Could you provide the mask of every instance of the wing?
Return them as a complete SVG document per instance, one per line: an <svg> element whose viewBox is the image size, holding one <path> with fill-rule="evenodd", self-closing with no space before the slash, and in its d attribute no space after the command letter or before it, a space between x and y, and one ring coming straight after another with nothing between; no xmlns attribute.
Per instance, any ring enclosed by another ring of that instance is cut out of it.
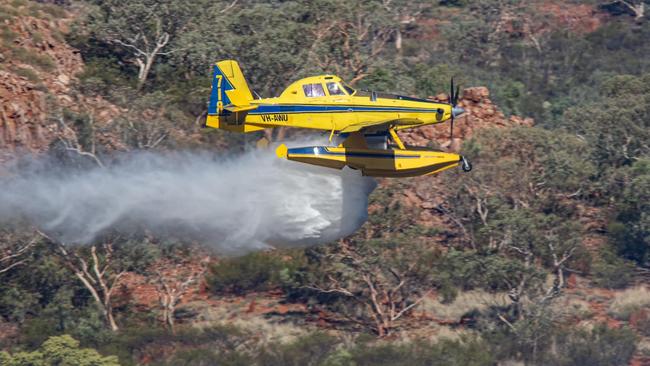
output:
<svg viewBox="0 0 650 366"><path fill-rule="evenodd" d="M354 124L349 125L345 127L338 132L343 133L348 133L355 132L363 130L382 131L388 130L392 127L397 126L413 126L418 125L422 123L422 121L415 119L391 119L393 120L380 121L376 121L362 122Z"/></svg>

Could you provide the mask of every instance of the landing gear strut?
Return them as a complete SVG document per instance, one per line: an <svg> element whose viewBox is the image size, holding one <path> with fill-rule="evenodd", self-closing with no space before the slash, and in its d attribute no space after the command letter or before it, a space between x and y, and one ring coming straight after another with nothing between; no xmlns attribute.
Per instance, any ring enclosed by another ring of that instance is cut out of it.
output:
<svg viewBox="0 0 650 366"><path fill-rule="evenodd" d="M464 172L470 172L472 169L472 165L465 157L461 156L461 167Z"/></svg>

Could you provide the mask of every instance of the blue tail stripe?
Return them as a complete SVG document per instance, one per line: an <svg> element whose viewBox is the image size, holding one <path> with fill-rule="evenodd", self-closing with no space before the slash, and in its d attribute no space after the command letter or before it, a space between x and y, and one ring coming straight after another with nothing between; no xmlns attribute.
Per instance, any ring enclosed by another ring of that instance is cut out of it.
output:
<svg viewBox="0 0 650 366"><path fill-rule="evenodd" d="M231 102L226 93L227 90L233 90L234 88L227 78L218 66L214 65L212 81L212 89L211 91L208 109L208 114L214 114L218 113L217 108L217 104L219 99L219 95L218 80L217 76L220 75L222 76L221 81L221 100L224 106L231 104Z"/></svg>

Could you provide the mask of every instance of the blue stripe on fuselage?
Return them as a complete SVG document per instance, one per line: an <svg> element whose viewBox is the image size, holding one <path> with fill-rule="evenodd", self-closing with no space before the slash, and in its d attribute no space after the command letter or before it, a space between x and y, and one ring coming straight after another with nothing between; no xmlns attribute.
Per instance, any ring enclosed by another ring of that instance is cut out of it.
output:
<svg viewBox="0 0 650 366"><path fill-rule="evenodd" d="M250 115L268 114L277 113L293 114L296 113L321 113L328 112L333 113L342 112L405 112L428 113L438 113L438 108L433 109L400 107L377 107L346 105L260 105L257 109L248 113Z"/></svg>

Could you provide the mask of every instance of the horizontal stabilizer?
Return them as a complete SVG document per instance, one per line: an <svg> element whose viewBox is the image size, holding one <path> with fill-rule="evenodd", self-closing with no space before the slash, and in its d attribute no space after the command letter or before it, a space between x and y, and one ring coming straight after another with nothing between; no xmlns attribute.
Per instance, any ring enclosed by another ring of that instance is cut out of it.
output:
<svg viewBox="0 0 650 366"><path fill-rule="evenodd" d="M256 105L249 105L237 106L230 104L232 105L225 106L223 109L233 113L238 112L253 110L258 108L258 106Z"/></svg>

